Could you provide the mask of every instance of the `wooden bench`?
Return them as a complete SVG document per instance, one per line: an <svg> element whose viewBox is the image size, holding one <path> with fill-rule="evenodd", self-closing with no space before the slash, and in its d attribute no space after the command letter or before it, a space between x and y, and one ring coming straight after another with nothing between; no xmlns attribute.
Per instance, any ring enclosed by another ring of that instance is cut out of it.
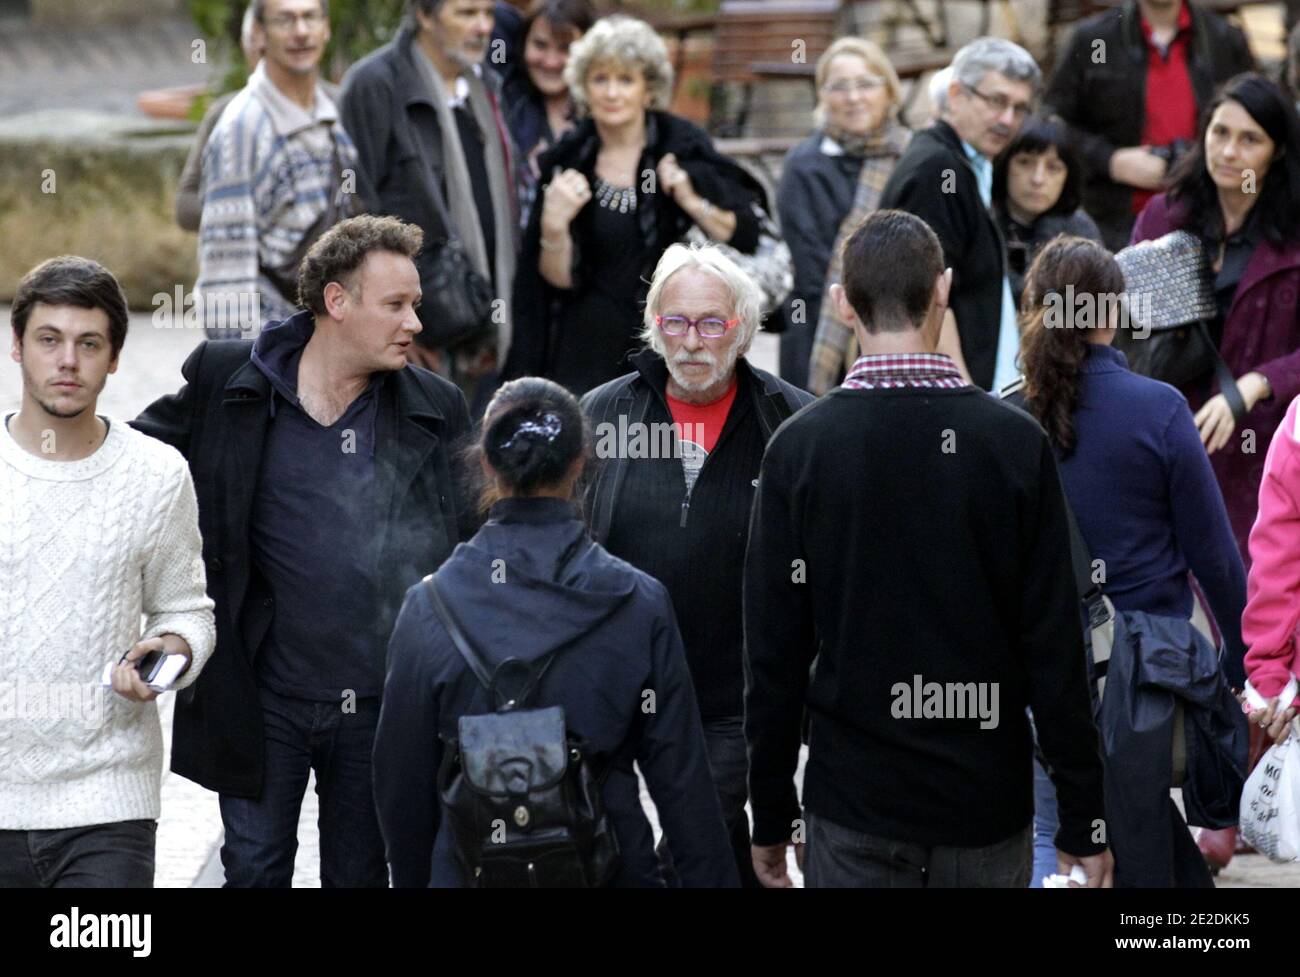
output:
<svg viewBox="0 0 1300 977"><path fill-rule="evenodd" d="M742 135L752 109L754 84L769 79L755 72L755 65L779 63L812 72L818 59L835 39L842 9L842 0L724 0L718 13L714 35L713 82L720 85L738 84L742 87L741 103L736 119L728 124L721 124L715 119L714 131L727 135Z"/></svg>
<svg viewBox="0 0 1300 977"><path fill-rule="evenodd" d="M956 52L956 48L914 49L886 52L901 81L910 82L907 93L900 108L904 114L908 111L920 90L922 77L949 65ZM811 85L815 85L815 64L791 64L787 62L755 62L750 68L757 79L765 81L804 79Z"/></svg>

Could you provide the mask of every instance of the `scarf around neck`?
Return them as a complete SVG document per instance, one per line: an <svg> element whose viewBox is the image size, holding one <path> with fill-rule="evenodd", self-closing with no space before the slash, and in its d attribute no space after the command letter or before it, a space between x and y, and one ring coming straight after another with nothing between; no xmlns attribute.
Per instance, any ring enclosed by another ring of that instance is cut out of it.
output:
<svg viewBox="0 0 1300 977"><path fill-rule="evenodd" d="M496 296L505 306L498 334L498 360L503 363L510 344L513 317L510 309L517 248L516 232L511 191L507 181L508 161L490 96L483 81L469 68L462 75L469 84L468 102L475 121L484 138L484 151L496 236L495 269L488 269L487 251L464 152L444 81L432 62L416 40L411 43L412 58L428 86L438 121L442 141L447 193L445 209L449 211L453 227L448 229L459 237L475 270L493 285Z"/></svg>

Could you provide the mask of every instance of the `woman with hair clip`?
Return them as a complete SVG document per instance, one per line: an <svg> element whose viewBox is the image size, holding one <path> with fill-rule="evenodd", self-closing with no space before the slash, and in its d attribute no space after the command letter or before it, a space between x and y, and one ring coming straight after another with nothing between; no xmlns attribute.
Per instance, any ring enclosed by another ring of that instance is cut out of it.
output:
<svg viewBox="0 0 1300 977"><path fill-rule="evenodd" d="M528 376L503 385L491 400L472 454L484 480L480 499L489 519L434 575L409 590L390 642L387 678L374 750L376 803L395 887L461 887L471 884L456 855L456 842L438 790L438 773L461 717L492 713L494 705L433 606L427 585L430 580L470 646L492 667L511 657L530 663L556 651L528 706L563 706L568 729L584 738L587 759L599 773L605 807L621 852L612 886L661 886L653 834L642 807L633 760L644 775L685 887L734 887L740 884L708 764L702 727L673 609L664 585L590 541L572 499L589 451L589 434L576 398L554 382Z"/></svg>
<svg viewBox="0 0 1300 977"><path fill-rule="evenodd" d="M1195 575L1227 645L1221 667L1233 688L1243 685L1240 621L1245 602L1245 576L1225 508L1186 400L1171 386L1130 372L1124 355L1111 347L1119 321L1124 276L1111 254L1097 242L1062 235L1047 244L1028 269L1022 313L1023 406L1045 429L1057 455L1063 488L1095 570L1102 568L1101 589L1125 621L1161 619L1147 633L1161 623L1186 643L1189 657L1213 651L1195 644L1199 638L1190 627L1194 596L1188 573ZM1209 886L1213 883L1185 824L1169 800L1170 836L1164 837L1158 811L1153 824L1110 823L1106 826L1116 855L1116 886ZM1042 768L1037 771L1035 884L1055 870L1054 864L1037 864L1051 847L1057 806ZM1107 757L1108 818L1112 817L1112 775L1137 762L1136 756ZM1109 310L1089 317L1075 316L1072 309ZM1103 727L1103 749L1113 743ZM1067 295L1073 296L1073 309L1062 305Z"/></svg>

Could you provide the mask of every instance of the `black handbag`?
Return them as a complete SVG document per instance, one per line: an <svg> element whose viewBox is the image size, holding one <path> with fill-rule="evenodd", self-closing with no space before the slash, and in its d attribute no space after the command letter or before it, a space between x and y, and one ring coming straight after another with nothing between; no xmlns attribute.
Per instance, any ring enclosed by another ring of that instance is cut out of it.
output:
<svg viewBox="0 0 1300 977"><path fill-rule="evenodd" d="M436 348L452 348L473 343L495 333L495 324L492 320L493 295L489 284L474 268L459 239L452 237L433 243L416 262L421 277L423 294L418 313L423 329L420 339L421 344Z"/></svg>
<svg viewBox="0 0 1300 977"><path fill-rule="evenodd" d="M495 334L497 325L493 320L493 295L490 282L475 269L461 241L454 232L446 206L438 192L432 197L441 226L436 234L432 230L416 260L422 284L422 300L417 312L423 327L418 342L431 348L446 349L470 345Z"/></svg>
<svg viewBox="0 0 1300 977"><path fill-rule="evenodd" d="M454 837L456 856L473 888L585 888L607 885L618 867L618 841L603 804L603 776L598 776L581 737L567 729L563 707L523 708L564 646L531 663L509 657L492 670L464 636L430 576L424 582L435 610L461 656L487 690L496 712L458 717L457 738L448 744L438 779L439 795ZM505 694L503 678L514 670L522 674L525 682L515 695Z"/></svg>

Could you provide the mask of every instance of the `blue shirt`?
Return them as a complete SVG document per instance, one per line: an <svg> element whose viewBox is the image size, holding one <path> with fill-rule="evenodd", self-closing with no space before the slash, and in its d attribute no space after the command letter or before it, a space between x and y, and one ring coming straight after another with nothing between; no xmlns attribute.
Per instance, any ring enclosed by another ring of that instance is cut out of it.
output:
<svg viewBox="0 0 1300 977"><path fill-rule="evenodd" d="M1020 333L1017 321L1017 309L1008 277L1004 274L1002 281L1002 297L998 341L992 390L996 391L1018 378L1019 372L1016 363L1019 352ZM986 208L991 210L992 200L993 166L990 160L963 139L962 146L974 170L980 194ZM1003 260L1004 269L1006 264L1004 255Z"/></svg>
<svg viewBox="0 0 1300 977"><path fill-rule="evenodd" d="M378 605L378 570L374 434L378 394L373 381L334 424L322 427L303 410L295 392L301 347L284 362L272 395L272 420L266 435L250 526L253 558L268 583L275 602L273 621L257 659L259 681L278 694L317 701L339 702L349 690L358 698L381 694L385 654L374 638L373 621Z"/></svg>
<svg viewBox="0 0 1300 977"><path fill-rule="evenodd" d="M1092 345L1080 367L1079 403L1075 414L1076 450L1058 461L1063 486L1093 560L1102 560L1106 577L1100 586L1118 608L1187 619L1193 607L1187 571L1193 572L1227 641L1225 672L1232 683L1242 684L1241 661L1245 650L1240 638L1240 620L1245 604L1245 573L1218 486L1185 398L1173 387L1130 372L1123 353L1108 347Z"/></svg>

